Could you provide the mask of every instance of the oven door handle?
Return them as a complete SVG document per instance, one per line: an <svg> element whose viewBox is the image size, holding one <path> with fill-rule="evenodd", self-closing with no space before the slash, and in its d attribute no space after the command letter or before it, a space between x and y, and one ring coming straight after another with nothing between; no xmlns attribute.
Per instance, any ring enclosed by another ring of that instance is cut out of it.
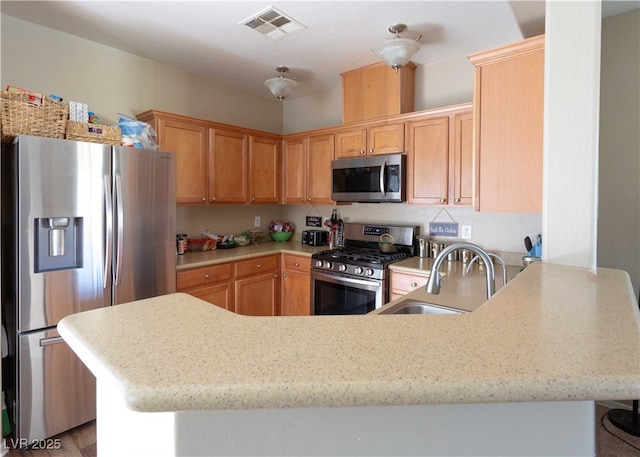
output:
<svg viewBox="0 0 640 457"><path fill-rule="evenodd" d="M313 270L312 273L312 280L317 279L323 279L329 282L339 284L351 285L356 284L369 287L374 286L373 288L378 288L382 286L382 282L379 280L371 280L364 278L363 279L350 277L346 277L334 274L329 274L322 272L317 271Z"/></svg>

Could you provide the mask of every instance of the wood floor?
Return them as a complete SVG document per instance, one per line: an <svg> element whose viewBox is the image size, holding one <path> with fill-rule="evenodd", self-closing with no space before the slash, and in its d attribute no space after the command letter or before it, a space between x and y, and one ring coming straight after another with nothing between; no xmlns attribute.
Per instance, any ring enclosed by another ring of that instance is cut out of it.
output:
<svg viewBox="0 0 640 457"><path fill-rule="evenodd" d="M93 421L52 438L60 440L60 448L56 450L10 450L6 457L93 457L97 456L96 447L96 422ZM608 408L597 404L595 425L596 431L596 457L640 457L640 438L627 434L613 426L608 420L606 416ZM6 444L10 444L9 439Z"/></svg>
<svg viewBox="0 0 640 457"><path fill-rule="evenodd" d="M51 449L11 449L5 457L97 457L96 440L96 421L92 421L51 438L42 444L50 444ZM9 446L12 444L10 439L6 439L5 443Z"/></svg>

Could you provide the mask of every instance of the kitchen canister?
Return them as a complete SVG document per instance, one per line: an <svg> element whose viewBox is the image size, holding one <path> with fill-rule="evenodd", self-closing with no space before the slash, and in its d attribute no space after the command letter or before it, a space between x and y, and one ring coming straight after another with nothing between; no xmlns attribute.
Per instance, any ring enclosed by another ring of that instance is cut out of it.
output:
<svg viewBox="0 0 640 457"><path fill-rule="evenodd" d="M429 257L430 249L430 247L428 239L426 236L417 236L418 248L418 253L420 258L425 258Z"/></svg>

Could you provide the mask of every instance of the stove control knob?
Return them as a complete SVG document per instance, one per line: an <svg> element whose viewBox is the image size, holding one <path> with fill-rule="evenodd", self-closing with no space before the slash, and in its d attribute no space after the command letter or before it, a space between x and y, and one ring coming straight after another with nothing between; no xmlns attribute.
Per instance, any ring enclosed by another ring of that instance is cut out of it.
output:
<svg viewBox="0 0 640 457"><path fill-rule="evenodd" d="M317 268L321 268L323 264L323 261L319 260L316 260L315 263L315 267Z"/></svg>
<svg viewBox="0 0 640 457"><path fill-rule="evenodd" d="M373 276L374 272L373 269L369 268L368 268L364 270L364 275L369 276Z"/></svg>
<svg viewBox="0 0 640 457"><path fill-rule="evenodd" d="M355 266L354 273L359 275L363 274L363 268L359 266L357 266L356 268Z"/></svg>
<svg viewBox="0 0 640 457"><path fill-rule="evenodd" d="M327 269L331 269L333 265L332 264L330 261L324 261L322 267L323 265L323 268Z"/></svg>
<svg viewBox="0 0 640 457"><path fill-rule="evenodd" d="M346 272L348 270L348 266L344 264L341 264L339 267L339 271L342 272Z"/></svg>

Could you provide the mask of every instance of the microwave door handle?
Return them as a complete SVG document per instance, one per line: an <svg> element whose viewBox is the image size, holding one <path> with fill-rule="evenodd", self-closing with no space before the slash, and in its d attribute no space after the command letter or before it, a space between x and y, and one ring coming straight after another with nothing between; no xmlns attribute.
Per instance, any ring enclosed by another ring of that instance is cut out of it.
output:
<svg viewBox="0 0 640 457"><path fill-rule="evenodd" d="M385 183L386 162L386 158L382 164L381 168L380 177L380 187L382 195L384 198L386 196Z"/></svg>

